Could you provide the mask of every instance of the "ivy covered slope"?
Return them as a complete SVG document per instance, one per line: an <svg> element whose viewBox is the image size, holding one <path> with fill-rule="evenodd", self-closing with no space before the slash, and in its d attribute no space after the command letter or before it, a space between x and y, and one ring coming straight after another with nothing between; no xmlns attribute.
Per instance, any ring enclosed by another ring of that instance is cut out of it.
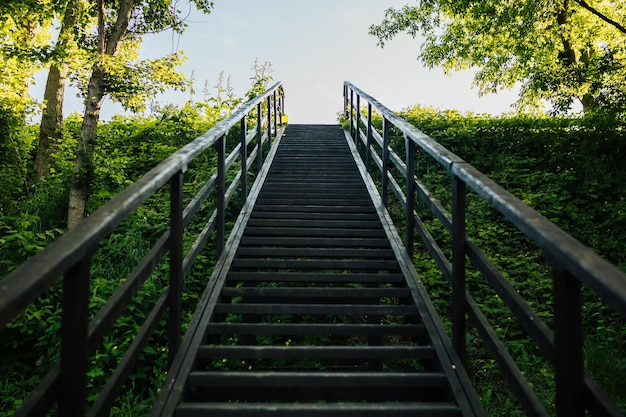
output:
<svg viewBox="0 0 626 417"><path fill-rule="evenodd" d="M623 180L626 173L626 133L621 122L614 118L601 119L597 117L571 118L522 115L497 117L459 113L455 111L439 112L429 108L414 107L400 115L478 169L526 203L540 212L566 231L622 269L626 271L626 184Z"/></svg>
<svg viewBox="0 0 626 417"><path fill-rule="evenodd" d="M401 116L484 173L512 193L621 269L626 271L626 134L622 122L612 117L559 118L527 115L493 117L415 107L404 111ZM467 232L504 273L511 283L550 326L552 319L552 277L541 251L491 208L488 203L470 192L467 201ZM626 408L626 324L600 300L588 292L583 292L583 307L586 368L625 412ZM553 407L553 376L551 366L540 357L537 347L525 334L493 291L486 285L478 272L469 268L468 283L471 292L548 409ZM476 337L468 336L469 372L490 415L524 415L501 378L494 362L484 351ZM415 254L415 264L445 322L450 306L450 288L427 251L423 248ZM450 207L450 178L441 167L425 154L417 154L418 177L446 207ZM449 247L449 235L424 207L419 213L436 239ZM403 155L403 137L392 140L399 154Z"/></svg>
<svg viewBox="0 0 626 417"><path fill-rule="evenodd" d="M9 144L20 133L21 153L8 164L2 160L0 186L11 191L10 198L2 199L0 209L0 279L29 258L66 230L67 208L76 145L81 131L82 117L73 113L64 122L61 142L55 143L49 174L44 178L31 180L32 162L36 153L37 128L20 122L12 129L0 130L0 144ZM216 97L204 97L204 101L190 102L180 108L168 105L155 108L150 115L116 116L111 120L100 124L97 134L98 147L94 151L92 192L86 212L91 213L163 160L232 113L244 99L234 96L229 80L219 77ZM60 350L61 290L60 285L55 285L0 331L0 417L11 416L58 358ZM156 194L143 204L108 237L92 260L89 309L92 317L162 234L168 225L169 207L169 194L167 190ZM93 400L135 336L139 327L167 284L168 268L162 263L147 281L91 359L87 376L89 402ZM112 415L133 416L147 415L167 368L166 332L157 333L146 349L117 402L113 406ZM186 279L183 300L185 323L189 320L215 261L214 246L207 244ZM185 194L189 200L204 184L217 167L215 152L209 151L192 162L185 174ZM270 80L270 64L255 62L253 84L244 97L252 97L265 90ZM232 222L241 202L235 194L227 213L227 221ZM239 130L235 126L227 138L227 152L239 142ZM203 229L204 222L199 220L190 222L188 230ZM190 246L193 236L184 238L185 248ZM202 209L209 212L214 208L212 201ZM19 170L14 168L21 157L24 161ZM11 116L0 109L0 116Z"/></svg>
<svg viewBox="0 0 626 417"><path fill-rule="evenodd" d="M209 128L210 123L193 108L186 107L182 109L166 109L151 117L115 117L110 122L101 124L98 133L99 148L94 157L93 194L89 201L88 212L93 211L162 160ZM3 276L64 231L69 187L72 171L73 151L82 121L79 115L71 115L64 123L64 140L53 154L52 173L43 179L29 184L29 198L15 203L13 208L0 215L0 271ZM0 416L11 416L58 358L60 348L61 288L55 285L0 332ZM160 193L143 205L110 236L93 260L89 308L93 316L168 225L168 196ZM132 304L107 336L92 359L87 376L91 402L135 336L143 319L161 293L168 271L161 265L139 292ZM166 341L157 336L144 351L143 356L128 385L114 406L112 415L146 415L166 369ZM192 272L187 282L189 292L200 294L204 281L203 275ZM189 186L196 186L195 170L189 169ZM187 307L196 304L187 297L184 302Z"/></svg>

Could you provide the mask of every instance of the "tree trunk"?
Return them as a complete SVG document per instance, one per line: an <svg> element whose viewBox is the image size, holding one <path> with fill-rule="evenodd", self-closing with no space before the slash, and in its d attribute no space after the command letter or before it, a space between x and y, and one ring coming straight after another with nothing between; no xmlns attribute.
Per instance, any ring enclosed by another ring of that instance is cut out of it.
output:
<svg viewBox="0 0 626 417"><path fill-rule="evenodd" d="M103 98L106 91L105 80L106 72L98 61L93 67L92 74L88 86L86 104L81 133L77 146L73 177L70 192L68 208L68 228L72 228L81 221L84 216L94 171L93 162L93 156L96 143L96 134ZM105 42L104 19L104 0L98 0L99 25L98 36L99 54L113 57L118 53L126 33L134 4L134 0L121 0L118 6L117 18L111 29L108 37Z"/></svg>
<svg viewBox="0 0 626 417"><path fill-rule="evenodd" d="M74 164L74 172L70 189L68 209L68 228L72 228L83 219L88 198L90 191L90 186L93 176L94 171L93 162L93 157L96 141L97 126L99 119L105 90L104 85L104 79L105 73L98 63L93 69L91 78L88 85L88 92L80 138L77 144L76 157Z"/></svg>
<svg viewBox="0 0 626 417"><path fill-rule="evenodd" d="M51 151L56 143L62 139L63 105L65 86L67 71L65 67L52 64L48 74L44 96L44 106L40 128L38 149L34 164L34 176L36 180L43 178L48 175L51 164L50 155Z"/></svg>
<svg viewBox="0 0 626 417"><path fill-rule="evenodd" d="M56 142L62 138L63 104L66 78L68 74L68 69L63 60L68 51L71 38L74 37L75 23L80 12L81 2L68 2L58 36L55 51L62 57L60 61L52 63L48 75L44 95L44 107L40 127L38 148L33 170L35 179L40 179L48 175L51 164L50 153Z"/></svg>

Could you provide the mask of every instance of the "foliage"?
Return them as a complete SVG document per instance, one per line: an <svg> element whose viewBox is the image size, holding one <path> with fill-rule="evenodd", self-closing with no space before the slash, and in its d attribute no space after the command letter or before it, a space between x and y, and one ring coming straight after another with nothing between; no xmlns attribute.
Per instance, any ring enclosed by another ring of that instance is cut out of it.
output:
<svg viewBox="0 0 626 417"><path fill-rule="evenodd" d="M623 128L612 119L591 117L576 119L524 115L495 117L416 107L403 111L400 115L471 164L607 259L625 271L626 220L623 195L626 190L623 185L625 140ZM487 202L470 192L467 201L467 233L501 271L513 286L549 326L552 320L552 277L541 250L496 213ZM589 371L625 410L624 382L615 376L616 370L625 367L626 325L597 297L585 290L583 300L586 366ZM468 264L468 288L547 408L553 408L553 372L551 366L539 356L536 347L477 270ZM494 415L522 415L492 359L488 356L476 335L468 334L470 374L487 409ZM416 244L415 265L437 309L447 323L450 312L450 287L424 247ZM417 177L449 211L451 203L450 179L445 169L423 152L417 152ZM419 204L418 213L435 239L450 258L450 235L425 206ZM392 136L391 143L399 155L404 155L403 135ZM396 220L403 221L402 207L392 205L390 212Z"/></svg>
<svg viewBox="0 0 626 417"><path fill-rule="evenodd" d="M174 152L230 114L243 99L236 98L221 76L217 84L217 97L204 96L205 101L188 104L180 108L169 106L157 107L150 116L117 116L100 126L97 139L101 145L94 157L94 196L88 208L91 212ZM74 154L82 123L81 115L73 114L65 120L63 137L52 156L53 164L50 176L29 184L30 198L17 202L10 212L0 215L0 276L3 276L62 233L69 185L72 175ZM59 356L60 288L56 284L0 332L0 368L5 376L0 383L0 416L10 415L23 401L29 390L36 386ZM145 202L103 242L92 261L89 310L92 318L166 229L169 219L169 194L166 189ZM90 403L136 336L139 328L167 284L167 267L163 262L142 287L92 357L87 377ZM167 369L167 345L165 323L161 325L141 356L140 361L119 398L115 401L111 415L147 415ZM208 241L185 281L183 300L185 324L189 321L196 302L205 286L215 261L214 246ZM215 171L215 153L209 151L190 164L185 174L185 205ZM191 222L185 234L185 251L189 248L198 231L204 227L207 215L214 207L214 201L208 201L201 210L199 219ZM227 138L227 151L231 150L240 140L238 127L234 127ZM227 213L231 222L242 202L235 195Z"/></svg>
<svg viewBox="0 0 626 417"><path fill-rule="evenodd" d="M24 114L12 107L10 101L0 99L0 183L2 190L0 197L0 215L10 213L17 202L23 198L25 189L28 189L26 181L29 164L29 155L32 149L34 139L33 130L24 123Z"/></svg>
<svg viewBox="0 0 626 417"><path fill-rule="evenodd" d="M575 98L579 100L586 111L601 106L604 111L624 111L626 105L623 80L625 74L626 50L624 46L626 31L620 23L626 12L625 4L602 0L587 3L582 0L556 0L548 1L526 0L513 4L507 0L433 0L420 2L417 6L406 6L401 9L388 9L383 23L370 26L370 33L378 37L381 45L401 32L406 32L414 37L420 36L423 40L420 58L431 67L441 65L446 71L477 68L475 82L483 93L494 92L501 89L521 85L520 107L535 106L543 99L550 101L556 111L567 111Z"/></svg>

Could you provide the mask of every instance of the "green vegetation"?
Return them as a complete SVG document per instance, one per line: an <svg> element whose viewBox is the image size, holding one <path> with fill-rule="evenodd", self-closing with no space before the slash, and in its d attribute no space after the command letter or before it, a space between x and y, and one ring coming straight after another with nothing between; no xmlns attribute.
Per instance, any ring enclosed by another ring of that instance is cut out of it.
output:
<svg viewBox="0 0 626 417"><path fill-rule="evenodd" d="M518 86L522 89L518 105L522 107L534 107L547 99L556 112L566 112L576 100L586 112L622 112L626 107L626 91L623 84L626 60L624 41L626 37L625 3L606 0L556 0L550 1L520 0L513 3L507 0L427 0L398 9L390 8L381 24L370 26L370 33L378 38L381 45L400 33L405 32L421 41L420 59L430 67L438 66L448 71L476 68L475 84L485 93Z"/></svg>
<svg viewBox="0 0 626 417"><path fill-rule="evenodd" d="M574 119L527 115L494 117L415 107L404 111L400 115L480 170L611 262L626 270L626 216L624 175L625 133L621 124L612 119L584 118ZM467 232L540 316L550 325L552 318L552 278L541 251L477 196L470 192L467 203ZM622 409L626 411L626 386L622 377L626 366L626 324L595 296L585 291L583 304L586 367ZM468 288L549 411L553 409L553 372L550 365L539 357L538 349L476 270L469 268L468 273ZM496 363L488 355L475 334L469 333L467 341L469 351L468 370L490 415L524 415L499 374ZM445 323L450 312L450 287L424 247L418 244L414 256L415 265ZM447 210L451 207L450 178L442 167L423 152L417 152L418 177ZM440 223L421 205L417 210L441 248L449 248L451 238ZM404 155L404 138L396 134L390 141L399 155ZM392 203L390 211L402 227L403 209Z"/></svg>
<svg viewBox="0 0 626 417"><path fill-rule="evenodd" d="M168 156L232 113L243 99L235 97L229 85L221 76L217 84L217 94L203 102L189 103L181 108L166 106L156 109L151 116L116 116L109 122L101 124L98 130L98 147L94 155L93 193L86 211L91 213ZM56 144L49 175L44 178L17 184L13 199L2 205L0 216L0 277L4 276L66 230L65 220L69 186L71 181L74 152L82 121L80 115L72 114L64 122L63 139ZM57 284L0 332L0 367L3 377L0 383L0 416L11 416L59 357L61 305L61 287ZM169 194L166 188L144 203L108 237L92 260L89 313L92 318L162 234L169 223ZM136 335L139 328L167 284L168 271L166 262L162 262L148 279L92 357L87 377L89 402L93 400ZM140 358L131 378L115 403L112 415L146 415L167 370L167 332L163 321ZM216 256L214 246L209 240L186 279L183 296L184 324L188 322L214 265ZM185 206L216 170L215 153L210 151L192 162L185 174ZM271 65L256 62L253 68L252 86L244 97L253 97L266 89L271 77ZM2 168L0 180L29 178L31 164L36 150L32 145L24 150L24 175L6 164ZM210 200L187 229L184 243L186 251L216 205ZM227 221L232 223L242 203L235 194L227 213ZM19 134L29 135L24 143L33 143L37 135L37 128L23 123ZM234 127L227 138L227 153L240 142L239 127ZM28 195L21 195L22 186L28 190Z"/></svg>

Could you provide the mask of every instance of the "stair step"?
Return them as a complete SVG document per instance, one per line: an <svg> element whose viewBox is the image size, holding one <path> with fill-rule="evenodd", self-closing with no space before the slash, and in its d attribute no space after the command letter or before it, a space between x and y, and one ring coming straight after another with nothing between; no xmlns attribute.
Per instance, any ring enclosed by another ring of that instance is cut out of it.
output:
<svg viewBox="0 0 626 417"><path fill-rule="evenodd" d="M313 403L188 403L181 403L176 412L176 417L204 417L209 415L213 417L281 417L303 416L310 417L445 417L458 417L462 415L459 409L452 404L438 403L414 402L391 403L329 403L325 404Z"/></svg>
<svg viewBox="0 0 626 417"><path fill-rule="evenodd" d="M318 270L349 270L353 271L374 270L398 270L398 265L396 260L357 260L327 259L319 260L315 259L303 260L281 259L235 259L232 264L232 268L239 269L250 269L254 270L273 269L295 269Z"/></svg>
<svg viewBox="0 0 626 417"><path fill-rule="evenodd" d="M335 315L348 315L391 316L413 316L418 315L415 306L392 305L328 304L262 304L256 303L234 304L226 304L218 303L215 307L215 313L234 314L271 315L320 315L324 316Z"/></svg>
<svg viewBox="0 0 626 417"><path fill-rule="evenodd" d="M207 334L226 335L230 335L234 334L243 335L282 335L287 336L310 335L341 336L416 336L421 336L425 335L425 327L421 324L388 324L384 325L376 324L308 324L304 326L300 324L278 323L210 323L207 329Z"/></svg>
<svg viewBox="0 0 626 417"><path fill-rule="evenodd" d="M401 274L395 273L352 273L348 274L342 273L322 273L306 271L307 272L284 272L280 271L274 272L240 271L231 271L228 275L228 282L269 282L282 283L286 282L295 283L333 283L339 286L343 285L362 284L379 284L400 283L404 283L404 278Z"/></svg>
<svg viewBox="0 0 626 417"><path fill-rule="evenodd" d="M189 384L194 387L200 386L207 387L236 387L240 388L251 387L331 387L335 388L342 387L350 388L375 387L385 388L398 387L446 387L447 379L444 373L432 373L422 372L416 373L400 372L266 372L232 371L228 372L212 371L197 371L189 373Z"/></svg>
<svg viewBox="0 0 626 417"><path fill-rule="evenodd" d="M430 358L434 357L434 348L430 346L224 346L204 345L198 349L198 358L227 358L250 359L322 359L326 358L339 359L387 359Z"/></svg>
<svg viewBox="0 0 626 417"><path fill-rule="evenodd" d="M302 247L298 248L280 247L263 247L257 246L255 247L241 247L237 252L237 257L250 257L271 258L275 257L286 258L324 258L328 259L339 258L366 259L395 259L393 249L368 249L358 248L354 249L338 248L316 248Z"/></svg>

